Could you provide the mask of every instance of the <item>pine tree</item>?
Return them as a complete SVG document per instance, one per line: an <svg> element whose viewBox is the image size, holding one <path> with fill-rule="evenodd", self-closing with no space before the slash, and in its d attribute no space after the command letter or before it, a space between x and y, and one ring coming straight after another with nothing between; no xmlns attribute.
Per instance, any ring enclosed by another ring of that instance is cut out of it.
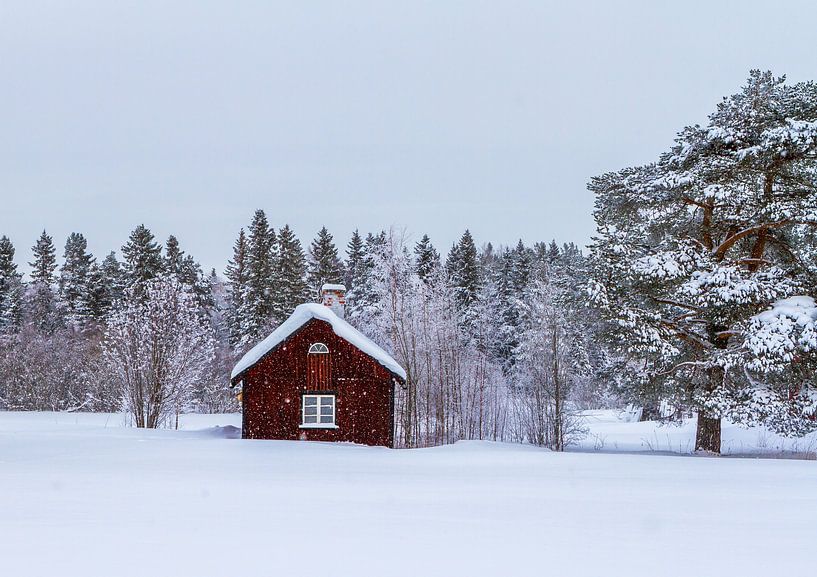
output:
<svg viewBox="0 0 817 577"><path fill-rule="evenodd" d="M679 133L674 147L655 164L631 168L593 178L589 188L595 193L598 234L593 249L594 270L590 288L593 301L610 321L611 337L648 370L643 379L626 387L634 398L656 395L698 412L696 449L719 452L721 417L748 424L761 423L783 433L801 433L815 427L808 414L813 411L814 380L799 380L797 362L771 376L751 351L776 348L772 339L759 349L748 347L761 329L751 319L779 300L803 294L814 286L815 270L807 255L814 255L814 237L808 232L817 227L817 210L814 203L817 144L817 85L808 82L786 87L784 79L754 70L742 91L721 101L705 127L691 125Z"/></svg>
<svg viewBox="0 0 817 577"><path fill-rule="evenodd" d="M276 299L276 307L275 311L278 318L283 319L293 312L295 307L309 300L310 293L306 278L307 269L306 258L300 242L289 227L285 225L279 232L278 239L278 254L277 267L278 280L275 291Z"/></svg>
<svg viewBox="0 0 817 577"><path fill-rule="evenodd" d="M15 249L8 236L1 236L0 241L0 335L14 334L18 331L22 321L22 298L23 294L22 275L17 272L17 266L14 261Z"/></svg>
<svg viewBox="0 0 817 577"><path fill-rule="evenodd" d="M71 233L66 241L64 253L64 261L60 271L59 283L59 294L61 304L64 308L64 315L67 324L82 329L92 316L91 306L94 299L91 277L92 270L95 266L95 259L87 250L87 241L81 233Z"/></svg>
<svg viewBox="0 0 817 577"><path fill-rule="evenodd" d="M432 244L428 235L424 234L420 241L415 244L414 251L416 272L421 280L427 282L432 274L441 267L440 255Z"/></svg>
<svg viewBox="0 0 817 577"><path fill-rule="evenodd" d="M149 281L158 277L164 272L164 265L159 244L155 242L154 236L150 230L143 225L139 225L130 235L128 241L122 248L122 253L124 260L124 276L127 287L136 286L136 294L141 294L143 285Z"/></svg>
<svg viewBox="0 0 817 577"><path fill-rule="evenodd" d="M344 279L344 283L349 292L360 283L363 272L364 260L365 255L364 250L364 242L357 229L355 229L347 246L346 252L347 256L344 270L345 274Z"/></svg>
<svg viewBox="0 0 817 577"><path fill-rule="evenodd" d="M319 299L321 286L326 283L341 283L343 279L343 266L338 256L338 252L331 234L324 225L318 233L309 250L308 282L315 298Z"/></svg>
<svg viewBox="0 0 817 577"><path fill-rule="evenodd" d="M31 276L32 280L27 297L29 320L36 328L47 333L53 332L60 324L60 318L54 288L55 280L54 273L57 267L56 260L56 251L52 239L44 230L32 249L35 260L28 265L32 268Z"/></svg>
<svg viewBox="0 0 817 577"><path fill-rule="evenodd" d="M257 210L250 225L246 249L246 291L244 297L244 308L241 314L243 321L243 334L252 341L260 339L271 325L283 319L275 307L276 293L278 289L276 282L279 272L276 268L277 239L274 231L270 226L263 210Z"/></svg>

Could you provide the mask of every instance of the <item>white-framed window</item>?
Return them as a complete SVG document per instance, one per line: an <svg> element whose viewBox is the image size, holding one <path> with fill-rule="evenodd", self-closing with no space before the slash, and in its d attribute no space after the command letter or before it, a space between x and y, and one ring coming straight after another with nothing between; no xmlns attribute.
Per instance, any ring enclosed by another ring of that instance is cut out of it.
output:
<svg viewBox="0 0 817 577"><path fill-rule="evenodd" d="M328 346L326 344L318 342L311 345L307 353L314 354L328 354L329 352Z"/></svg>
<svg viewBox="0 0 817 577"><path fill-rule="evenodd" d="M335 420L336 411L335 402L335 395L328 395L308 394L302 396L302 417L301 428L337 428Z"/></svg>

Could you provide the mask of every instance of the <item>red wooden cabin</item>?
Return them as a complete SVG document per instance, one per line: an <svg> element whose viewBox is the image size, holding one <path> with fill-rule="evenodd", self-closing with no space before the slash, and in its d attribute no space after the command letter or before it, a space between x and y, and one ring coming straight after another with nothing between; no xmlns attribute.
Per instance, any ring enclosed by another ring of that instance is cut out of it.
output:
<svg viewBox="0 0 817 577"><path fill-rule="evenodd" d="M314 303L299 305L290 317L268 337L247 353L232 371L231 384L242 388L242 437L252 439L340 441L392 447L394 443L394 400L395 386L404 384L405 372L386 352L342 319L342 293L340 285L328 285L323 292L325 305Z"/></svg>

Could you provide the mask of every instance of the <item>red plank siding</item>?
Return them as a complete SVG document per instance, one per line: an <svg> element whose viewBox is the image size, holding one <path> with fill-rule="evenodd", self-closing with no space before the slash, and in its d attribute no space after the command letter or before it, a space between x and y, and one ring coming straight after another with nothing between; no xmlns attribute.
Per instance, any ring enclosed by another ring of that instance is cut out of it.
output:
<svg viewBox="0 0 817 577"><path fill-rule="evenodd" d="M318 319L312 319L238 378L243 381L243 438L264 439L343 441L372 445L393 446L394 438L394 386L400 380L376 361L336 335L329 324ZM336 429L301 428L301 396L310 391L330 392L336 395ZM309 345L317 342L326 343L330 354L308 354Z"/></svg>

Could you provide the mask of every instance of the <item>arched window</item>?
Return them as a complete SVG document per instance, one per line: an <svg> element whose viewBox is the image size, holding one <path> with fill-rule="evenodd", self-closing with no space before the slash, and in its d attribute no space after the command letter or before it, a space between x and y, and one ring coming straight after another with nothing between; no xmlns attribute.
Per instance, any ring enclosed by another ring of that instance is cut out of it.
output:
<svg viewBox="0 0 817 577"><path fill-rule="evenodd" d="M331 368L329 350L326 344L318 342L311 345L308 350L307 369L307 386L309 390L324 390L330 387L331 382L330 369Z"/></svg>
<svg viewBox="0 0 817 577"><path fill-rule="evenodd" d="M313 354L324 354L329 353L328 346L323 343L318 342L311 345L309 349L308 353Z"/></svg>

